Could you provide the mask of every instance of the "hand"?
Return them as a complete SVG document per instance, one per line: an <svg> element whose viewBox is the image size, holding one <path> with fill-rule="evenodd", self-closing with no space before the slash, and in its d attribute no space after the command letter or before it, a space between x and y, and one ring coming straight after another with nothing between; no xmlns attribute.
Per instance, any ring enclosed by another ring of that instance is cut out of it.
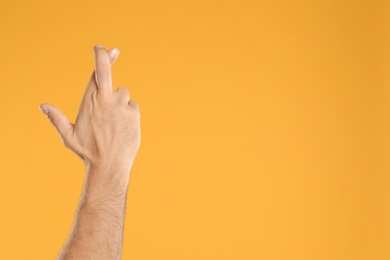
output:
<svg viewBox="0 0 390 260"><path fill-rule="evenodd" d="M140 112L138 103L130 98L129 91L123 87L119 87L114 93L112 89L111 65L114 64L119 54L119 50L115 48L111 49L107 52L103 46L99 45L94 45L95 61L95 69L89 81L79 109L75 124L72 124L66 116L56 107L50 104L45 103L40 105L40 109L49 119L58 132L64 145L78 155L84 161L87 166L100 168L109 167L117 169L126 170L128 175L140 145Z"/></svg>

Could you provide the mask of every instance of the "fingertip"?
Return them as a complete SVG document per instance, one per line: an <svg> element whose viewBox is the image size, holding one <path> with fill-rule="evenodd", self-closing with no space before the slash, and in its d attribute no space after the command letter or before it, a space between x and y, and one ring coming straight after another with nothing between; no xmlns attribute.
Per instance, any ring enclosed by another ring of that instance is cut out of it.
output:
<svg viewBox="0 0 390 260"><path fill-rule="evenodd" d="M111 58L115 60L118 56L120 52L118 48L113 48L108 51L108 52Z"/></svg>
<svg viewBox="0 0 390 260"><path fill-rule="evenodd" d="M118 56L120 52L118 48L113 48L112 51L114 55Z"/></svg>
<svg viewBox="0 0 390 260"><path fill-rule="evenodd" d="M95 52L98 50L96 49L103 48L104 50L104 46L100 44L95 44L93 48L93 51Z"/></svg>
<svg viewBox="0 0 390 260"><path fill-rule="evenodd" d="M49 111L48 107L44 104L40 104L42 105L39 105L40 110L47 116L49 112Z"/></svg>

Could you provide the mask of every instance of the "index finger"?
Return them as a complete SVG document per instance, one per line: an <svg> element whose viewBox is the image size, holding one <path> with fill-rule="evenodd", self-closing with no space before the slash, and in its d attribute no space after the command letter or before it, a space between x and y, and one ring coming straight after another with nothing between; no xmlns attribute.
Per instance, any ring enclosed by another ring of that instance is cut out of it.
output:
<svg viewBox="0 0 390 260"><path fill-rule="evenodd" d="M95 73L96 81L98 88L98 93L107 94L112 93L112 85L111 64L110 59L108 54L105 48L101 45L98 44L94 46L95 60Z"/></svg>

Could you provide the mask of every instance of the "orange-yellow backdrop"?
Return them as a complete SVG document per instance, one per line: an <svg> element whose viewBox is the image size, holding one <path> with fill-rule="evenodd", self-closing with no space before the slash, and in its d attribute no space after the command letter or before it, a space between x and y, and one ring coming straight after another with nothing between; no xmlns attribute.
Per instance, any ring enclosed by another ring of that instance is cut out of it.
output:
<svg viewBox="0 0 390 260"><path fill-rule="evenodd" d="M238 1L196 0L190 1L27 1L3 0L0 4L0 93L1 97L0 204L0 259L55 259L70 230L85 176L82 161L63 146L54 128L38 109L40 103L49 102L60 107L73 121L93 65L93 45L97 43L121 49L120 57L113 68L114 86L126 86L141 106L142 144L132 172L127 204L123 251L123 259L245 259L390 259L390 134L389 5L384 1Z"/></svg>

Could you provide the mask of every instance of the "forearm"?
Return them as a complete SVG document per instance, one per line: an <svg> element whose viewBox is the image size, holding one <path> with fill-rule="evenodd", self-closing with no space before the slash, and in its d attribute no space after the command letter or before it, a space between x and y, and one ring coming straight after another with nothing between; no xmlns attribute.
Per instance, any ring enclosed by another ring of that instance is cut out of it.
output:
<svg viewBox="0 0 390 260"><path fill-rule="evenodd" d="M114 167L110 165L102 165L98 167L88 167L81 199L70 237L59 255L58 259L121 259L126 198L128 183L128 179L122 176L129 176L129 169Z"/></svg>

